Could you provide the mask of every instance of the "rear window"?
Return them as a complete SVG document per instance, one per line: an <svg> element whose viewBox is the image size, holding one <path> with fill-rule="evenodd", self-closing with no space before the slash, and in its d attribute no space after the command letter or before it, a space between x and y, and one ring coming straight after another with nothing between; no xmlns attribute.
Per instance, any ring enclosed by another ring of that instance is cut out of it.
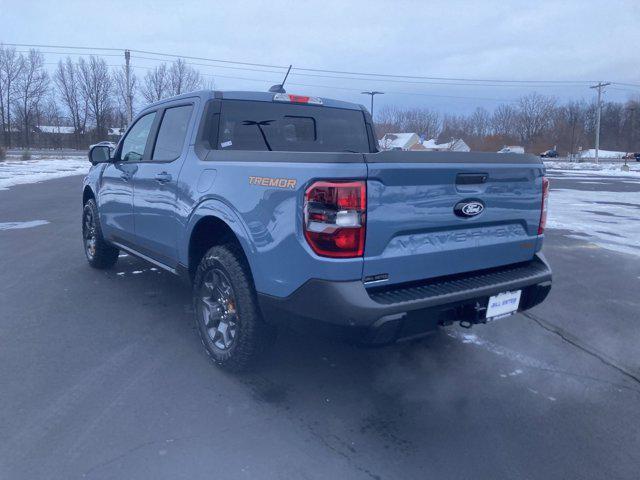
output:
<svg viewBox="0 0 640 480"><path fill-rule="evenodd" d="M217 149L224 150L334 152L370 152L363 113L357 110L353 110L305 105L234 100L224 100L222 106L217 145Z"/></svg>

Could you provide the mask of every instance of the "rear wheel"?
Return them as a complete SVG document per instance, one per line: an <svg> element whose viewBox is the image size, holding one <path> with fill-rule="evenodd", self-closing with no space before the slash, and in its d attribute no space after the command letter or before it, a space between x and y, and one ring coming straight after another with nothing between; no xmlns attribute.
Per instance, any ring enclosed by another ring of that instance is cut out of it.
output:
<svg viewBox="0 0 640 480"><path fill-rule="evenodd" d="M196 272L193 290L194 311L196 326L203 344L208 354L216 364L233 371L240 371L249 367L264 350L274 337L273 327L266 324L262 319L250 275L237 248L231 245L214 246L205 254Z"/></svg>
<svg viewBox="0 0 640 480"><path fill-rule="evenodd" d="M90 266L99 269L107 269L113 266L117 262L118 258L119 250L105 242L103 237L99 220L98 211L94 199L90 199L85 203L83 211L82 228L84 251Z"/></svg>

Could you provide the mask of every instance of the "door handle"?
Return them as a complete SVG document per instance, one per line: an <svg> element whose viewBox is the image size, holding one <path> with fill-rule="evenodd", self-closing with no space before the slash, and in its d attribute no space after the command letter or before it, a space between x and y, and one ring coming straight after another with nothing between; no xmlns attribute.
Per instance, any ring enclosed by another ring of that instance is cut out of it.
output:
<svg viewBox="0 0 640 480"><path fill-rule="evenodd" d="M486 183L488 178L488 173L459 173L456 177L456 185L477 185Z"/></svg>
<svg viewBox="0 0 640 480"><path fill-rule="evenodd" d="M130 180L131 179L131 175L127 173L121 173L120 178L126 182Z"/></svg>
<svg viewBox="0 0 640 480"><path fill-rule="evenodd" d="M172 179L172 175L166 172L163 172L159 173L155 176L156 180L160 183L166 183L171 181Z"/></svg>

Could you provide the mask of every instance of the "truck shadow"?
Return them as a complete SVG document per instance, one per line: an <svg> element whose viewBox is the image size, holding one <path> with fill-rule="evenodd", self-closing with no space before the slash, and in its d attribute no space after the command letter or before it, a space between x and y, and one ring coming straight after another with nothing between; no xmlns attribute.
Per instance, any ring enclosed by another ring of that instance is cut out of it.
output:
<svg viewBox="0 0 640 480"><path fill-rule="evenodd" d="M487 424L477 414L482 402L504 403L503 392L487 381L487 363L477 360L480 353L440 330L420 340L373 348L359 347L339 340L281 329L274 345L253 370L240 375L227 373L212 365L210 369L197 368L195 374L203 377L194 381L211 389L220 388L218 380L221 375L246 389L247 400L275 415L281 421L292 423L319 442L355 464L366 466L372 456L394 455L418 476L423 455L443 455L459 446L468 432L480 437ZM170 274L152 269L141 261L124 257L110 276L126 283L124 295L140 295L153 316L162 317L162 341L183 344L190 365L208 361L193 326L190 289ZM500 380L495 372L490 372L494 382Z"/></svg>

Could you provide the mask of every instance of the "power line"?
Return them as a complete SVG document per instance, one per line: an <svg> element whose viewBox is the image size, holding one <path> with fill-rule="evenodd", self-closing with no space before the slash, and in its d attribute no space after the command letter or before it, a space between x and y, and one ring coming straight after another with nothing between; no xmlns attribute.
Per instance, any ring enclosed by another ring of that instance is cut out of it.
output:
<svg viewBox="0 0 640 480"><path fill-rule="evenodd" d="M403 80L385 78L381 78L374 81L385 83L392 83L422 85L468 86L495 87L512 87L521 88L525 87L544 88L564 88L568 87L572 88L586 86L581 84L537 84L533 85L525 84L493 84L450 82ZM186 62L187 65L211 68L218 68L265 73L282 73L278 70L268 70L253 68L192 62ZM359 77L316 74L292 72L292 75L307 77L323 78L341 80L370 81L365 78ZM56 52L44 51L43 54L67 55L72 54L87 56L94 55L89 53L83 54L77 54L73 52ZM167 61L163 58L156 58L136 55L131 58L147 60L158 62ZM109 56L120 57L122 54L101 54L98 56ZM27 52L23 50L18 52Z"/></svg>
<svg viewBox="0 0 640 480"><path fill-rule="evenodd" d="M538 88L569 88L583 87L587 85L565 84L492 84L449 82L403 80L380 78L373 81L384 83L390 83L420 85L451 86L498 87L510 87L521 88L525 87ZM236 70L253 72L282 74L279 70L268 70L257 68L253 68L192 62L185 62L187 65L210 68L216 68ZM312 77L339 80L343 80L366 81L371 84L371 80L362 77L342 76L292 72L292 75L303 77ZM136 55L131 58L161 62L166 61L166 59L141 56ZM64 55L70 52L54 52L44 51L43 54L49 54ZM119 57L122 55L110 54L99 54L99 56L114 56ZM93 55L88 53L78 55Z"/></svg>
<svg viewBox="0 0 640 480"><path fill-rule="evenodd" d="M474 84L479 83L514 84L540 84L559 85L566 84L583 85L593 83L593 80L560 80L534 79L530 80L500 79L462 78L434 76L407 75L364 72L359 72L301 67L293 67L294 71L325 73L330 73L338 75L355 75L361 77L374 77L398 79L430 80L434 81L467 82ZM134 53L146 55L153 55L163 57L188 59L228 64L287 70L288 66L226 60L166 53L133 49L127 49ZM6 45L16 47L39 48L49 48L104 51L123 51L124 49L105 47L68 46L54 45L30 44L4 43Z"/></svg>
<svg viewBox="0 0 640 480"><path fill-rule="evenodd" d="M502 87L530 87L537 88L546 87L553 88L583 86L588 81L582 80L512 80L455 78L451 77L432 77L400 75L377 74L294 67L293 70L312 72L332 73L334 75L327 75L316 73L309 73L291 72L295 76L324 78L338 80L347 80L388 83L427 85ZM222 62L226 65L190 62L185 63L192 65L215 69L220 68L260 73L268 73L281 74L281 69L288 67L273 65L212 59L203 57L183 56L133 49L128 51L142 54L131 57L138 59L148 60L156 62L165 60L161 58L147 57L141 55L151 55L180 59L192 59L209 62ZM32 44L21 44L5 43L4 45L16 47L70 49L75 52L44 51L41 53L59 55L69 54L82 55L93 55L92 51L108 52L121 50L115 48ZM390 94L420 96L439 98L443 98L515 103L515 100L500 98L430 94L417 92L395 91L386 90ZM362 89L319 84L314 84L290 82L291 85L354 91L359 91ZM202 76L225 78L265 83L273 80L251 78L218 74L213 75L201 73ZM621 85L640 88L640 84L617 82L610 82L611 85ZM98 56L112 57L119 57L123 54L99 53ZM131 68L140 68L150 71L153 67L132 65ZM406 80L408 79L447 80L443 82ZM368 76L377 76L383 78L367 79ZM121 65L107 65L113 68L121 67ZM76 51L87 51L90 53L80 53ZM500 82L498 83L478 83L480 82ZM45 63L50 66L56 63ZM264 70L270 68L279 70ZM357 77L343 75L358 75ZM616 88L621 91L626 89Z"/></svg>

